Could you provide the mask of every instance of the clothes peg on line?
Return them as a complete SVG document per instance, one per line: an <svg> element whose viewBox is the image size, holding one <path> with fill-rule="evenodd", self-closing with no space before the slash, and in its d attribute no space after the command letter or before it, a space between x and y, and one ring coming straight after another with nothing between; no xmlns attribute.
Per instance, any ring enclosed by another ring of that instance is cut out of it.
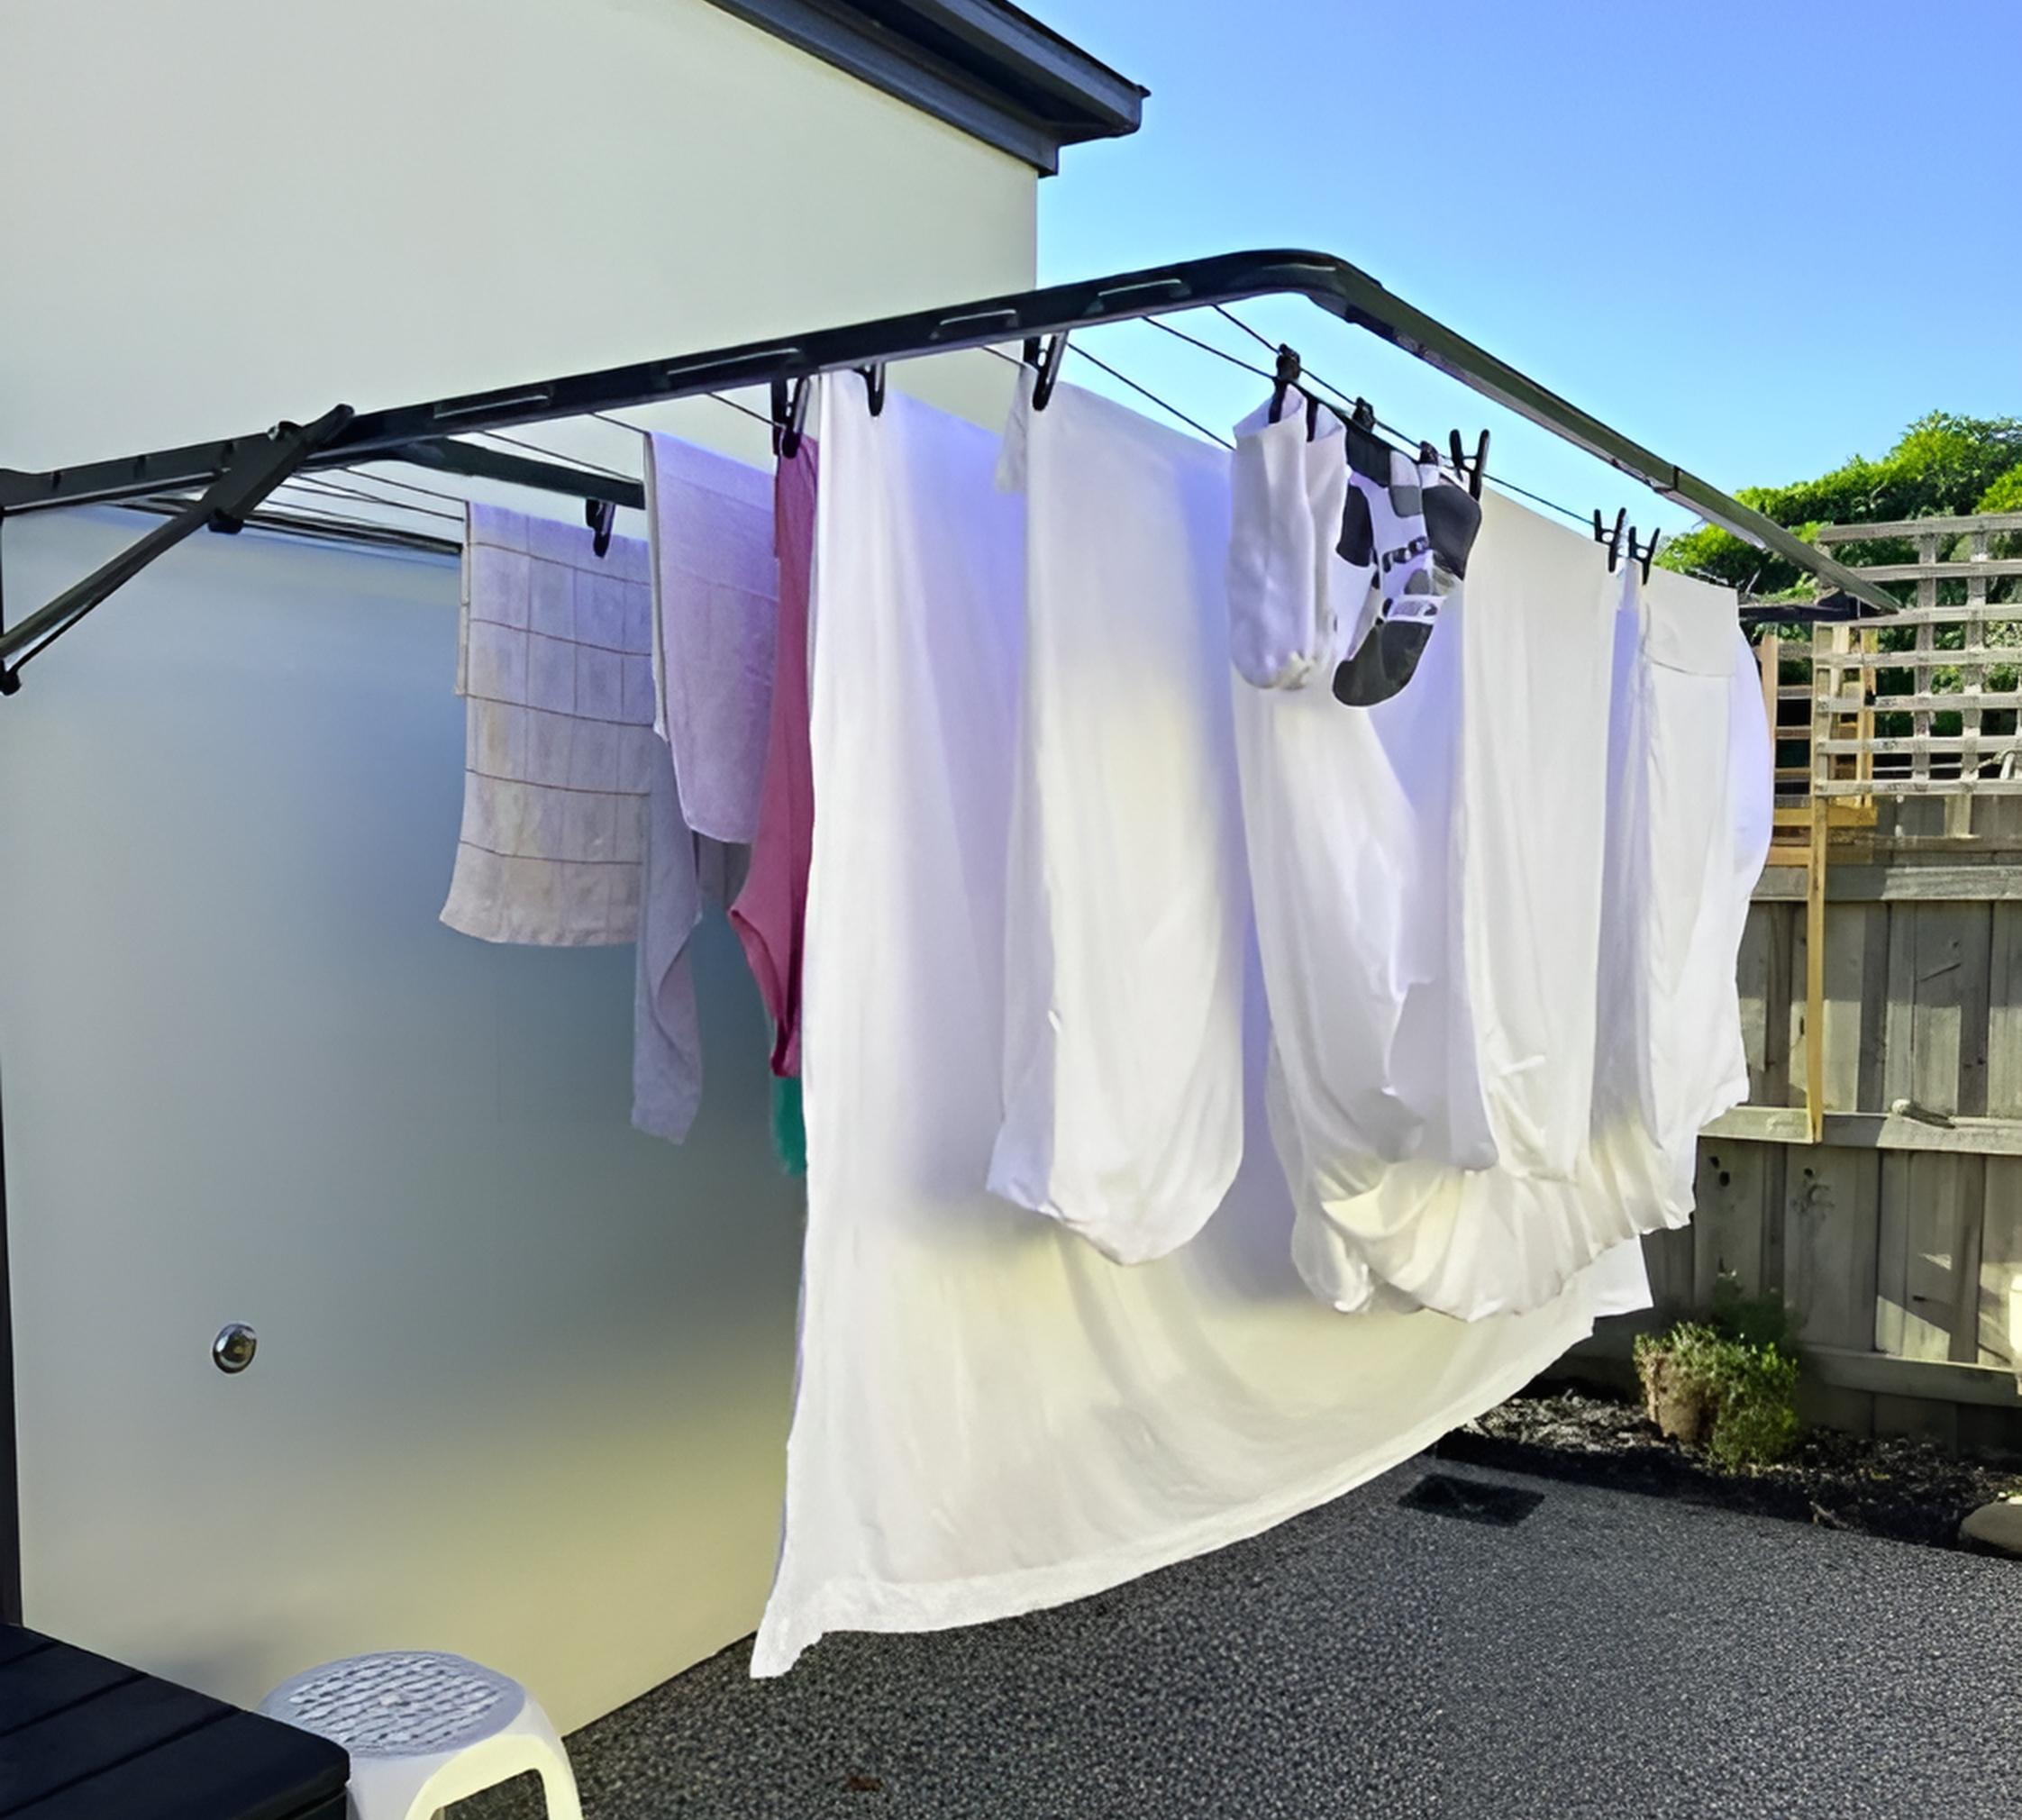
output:
<svg viewBox="0 0 2022 1820"><path fill-rule="evenodd" d="M1642 581L1648 583L1652 563L1662 539L1661 532L1653 533L1648 545L1638 547L1636 529L1631 525L1628 533L1628 547L1630 559L1639 563Z"/></svg>
<svg viewBox="0 0 2022 1820"><path fill-rule="evenodd" d="M791 460L797 454L803 436L809 396L810 379L803 377L789 382L776 378L771 383L771 415L775 452L782 459Z"/></svg>
<svg viewBox="0 0 2022 1820"><path fill-rule="evenodd" d="M1043 352L1032 362L1038 369L1033 389L1032 401L1034 410L1043 410L1051 399L1066 351L1068 334L1062 330L1047 340ZM1028 340L1027 350L1031 350L1034 344Z"/></svg>
<svg viewBox="0 0 2022 1820"><path fill-rule="evenodd" d="M614 501L591 499L585 503L585 520L592 533L592 553L600 560L606 555L613 535L616 506Z"/></svg>
<svg viewBox="0 0 2022 1820"><path fill-rule="evenodd" d="M1485 478L1486 459L1490 439L1489 431L1484 429L1480 432L1475 455L1470 464L1460 432L1455 428L1450 432L1449 447L1453 465L1458 477L1465 484L1471 497L1480 501Z"/></svg>
<svg viewBox="0 0 2022 1820"><path fill-rule="evenodd" d="M866 382L869 413L874 419L881 414L886 396L886 368L882 362L855 369Z"/></svg>
<svg viewBox="0 0 2022 1820"><path fill-rule="evenodd" d="M1277 351L1273 388L1269 420L1275 424L1282 416L1288 392L1298 387L1302 373L1301 362L1297 351L1287 344L1280 344Z"/></svg>
<svg viewBox="0 0 2022 1820"><path fill-rule="evenodd" d="M1621 553L1626 519L1626 507L1618 509L1611 532L1605 530L1601 512L1597 508L1593 514L1593 540L1608 551L1608 570L1611 574L1616 571Z"/></svg>

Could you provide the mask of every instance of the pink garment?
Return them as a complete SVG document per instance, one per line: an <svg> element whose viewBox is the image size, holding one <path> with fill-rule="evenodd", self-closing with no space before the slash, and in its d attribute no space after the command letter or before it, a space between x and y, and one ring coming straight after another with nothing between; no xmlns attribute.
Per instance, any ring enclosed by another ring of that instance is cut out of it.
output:
<svg viewBox="0 0 2022 1820"><path fill-rule="evenodd" d="M779 564L779 619L769 733L757 824L746 880L729 913L776 1031L770 1067L776 1075L791 1078L799 1074L802 951L814 823L808 672L810 600L815 517L816 469L815 443L806 440L795 459L779 461L774 483L775 541Z"/></svg>

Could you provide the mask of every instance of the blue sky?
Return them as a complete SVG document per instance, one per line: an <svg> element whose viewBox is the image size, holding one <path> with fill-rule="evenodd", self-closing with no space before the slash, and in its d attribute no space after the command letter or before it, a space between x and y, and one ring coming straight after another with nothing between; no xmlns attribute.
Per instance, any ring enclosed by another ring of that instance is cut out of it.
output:
<svg viewBox="0 0 2022 1820"><path fill-rule="evenodd" d="M1464 0L1385 6L1339 0L1027 0L1052 25L1152 91L1139 135L1069 150L1041 192L1042 277L1057 280L1246 246L1307 246L1338 253L1587 409L1721 487L1805 478L1857 452L1879 456L1911 418L1929 409L2022 415L2022 205L2014 125L2022 96L2022 0L1703 0L1662 8L1588 0ZM1448 427L1494 429L1492 468L1580 508L1626 504L1643 523L1689 523L1636 487L1309 306L1253 305L1245 312L1336 384L1370 396L1384 418L1444 443ZM1225 425L1254 402L1253 381L1137 324L1093 339L1094 350L1209 423ZM1069 363L1070 378L1104 386L1087 363Z"/></svg>

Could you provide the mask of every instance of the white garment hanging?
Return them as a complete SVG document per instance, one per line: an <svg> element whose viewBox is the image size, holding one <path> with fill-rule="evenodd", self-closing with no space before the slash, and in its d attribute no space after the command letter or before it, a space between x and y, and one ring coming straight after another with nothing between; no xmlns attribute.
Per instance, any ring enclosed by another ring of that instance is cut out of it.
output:
<svg viewBox="0 0 2022 1820"><path fill-rule="evenodd" d="M1006 871L1023 617L1021 501L992 488L997 439L893 393L873 421L854 382L831 387L824 403L812 740L818 804L806 943L804 1065L810 1178L799 1354L781 1561L751 1661L754 1674L779 1673L825 1631L932 1629L1006 1616L1077 1597L1266 1528L1381 1471L1508 1394L1589 1330L1592 1288L1585 1281L1535 1315L1465 1324L1423 1314L1338 1317L1312 1301L1288 1261L1292 1212L1261 1130L1264 1032L1255 993L1245 1038L1248 1156L1221 1209L1189 1244L1150 1265L1117 1266L1070 1232L1008 1206L981 1188L1000 1113ZM1086 692L1087 712L1127 712L1134 671L1125 667Z"/></svg>
<svg viewBox="0 0 2022 1820"><path fill-rule="evenodd" d="M1324 1219L1322 1202L1366 1191L1389 1163L1414 1158L1478 1169L1497 1156L1476 1069L1471 1002L1466 989L1452 832L1458 810L1464 601L1445 594L1408 686L1370 708L1347 707L1326 687L1263 694L1238 681L1232 687L1250 870L1276 1057L1270 1098L1273 1136L1300 1210L1294 1248L1301 1271L1322 1299L1343 1310L1365 1306L1376 1287L1365 1261ZM1386 597L1370 591L1375 556L1371 495L1395 547L1396 519L1385 487L1363 485L1358 564L1336 557L1321 584L1334 588L1344 623ZM1236 543L1263 541L1301 509L1304 491L1282 450L1263 486L1237 496ZM1261 414L1238 426L1238 472L1252 442L1304 441L1303 423L1265 423ZM1344 460L1337 433L1332 459Z"/></svg>
<svg viewBox="0 0 2022 1820"><path fill-rule="evenodd" d="M1004 1198L1056 1218L1119 1260L1141 1262L1184 1243L1216 1209L1235 1172L1243 1144L1242 996L1249 914L1227 696L1228 464L1223 452L1089 392L1059 385L1044 410L1033 409L1027 373L1006 441L1001 483L1025 496L1025 662L1007 935L1004 1118L988 1182Z"/></svg>
<svg viewBox="0 0 2022 1820"><path fill-rule="evenodd" d="M1755 656L1740 628L1735 593L1659 568L1643 583L1634 563L1626 565L1620 638L1635 648L1634 705L1617 716L1630 736L1618 811L1611 816L1608 927L1633 934L1634 1008L1607 1021L1597 1068L1597 1104L1602 1104L1602 1082L1632 1083L1645 1126L1689 1186L1700 1127L1745 1097L1749 1082L1740 1023L1736 960L1753 892L1766 860L1773 826L1773 763ZM1640 914L1617 914L1616 902L1640 906Z"/></svg>
<svg viewBox="0 0 2022 1820"><path fill-rule="evenodd" d="M772 476L763 470L666 435L647 435L644 487L652 553L654 725L672 751L682 820L698 834L733 844L751 842L756 829L769 729L778 614L778 567L774 549Z"/></svg>
<svg viewBox="0 0 2022 1820"><path fill-rule="evenodd" d="M1750 895L1766 853L1771 814L1767 733L1752 655L1738 631L1733 594L1657 572L1645 598L1632 565L1610 583L1616 595L1602 891L1606 935L1591 951L1585 998L1603 1035L1590 1051L1583 1141L1564 1176L1519 1161L1469 1172L1413 1161L1385 1170L1368 1191L1324 1203L1340 1257L1308 1234L1322 1263L1307 1273L1317 1294L1353 1280L1358 1267L1425 1304L1466 1318L1540 1306L1608 1249L1690 1218L1698 1130L1746 1095L1734 969Z"/></svg>
<svg viewBox="0 0 2022 1820"><path fill-rule="evenodd" d="M1487 1106L1499 1162L1545 1175L1570 1175L1588 1135L1596 1027L1595 957L1598 953L1607 808L1613 616L1619 590L1593 540L1490 492L1469 571L1462 655L1461 796L1456 824L1462 941Z"/></svg>
<svg viewBox="0 0 2022 1820"><path fill-rule="evenodd" d="M615 945L633 940L638 924L644 815L653 751L648 550L642 541L614 537L604 558L595 556L589 530L473 503L469 508L464 551L457 691L468 698L466 778L462 825L442 922L460 932L488 941L541 945Z"/></svg>

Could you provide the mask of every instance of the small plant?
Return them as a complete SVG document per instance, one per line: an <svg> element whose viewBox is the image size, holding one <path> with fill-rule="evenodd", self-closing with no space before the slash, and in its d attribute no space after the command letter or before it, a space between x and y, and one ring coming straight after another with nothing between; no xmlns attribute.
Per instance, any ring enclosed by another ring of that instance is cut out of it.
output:
<svg viewBox="0 0 2022 1820"><path fill-rule="evenodd" d="M1739 1470L1772 1463L1789 1451L1799 1433L1795 1400L1798 1360L1772 1337L1754 1342L1709 1323L1686 1322L1660 1335L1638 1336L1634 1355L1649 1415L1663 1433L1689 1445L1703 1446L1722 1467ZM1772 1323L1765 1306L1758 1306L1749 1318L1739 1315L1732 1298L1715 1317L1759 1333ZM1789 1314L1778 1298L1775 1306L1788 1335Z"/></svg>

